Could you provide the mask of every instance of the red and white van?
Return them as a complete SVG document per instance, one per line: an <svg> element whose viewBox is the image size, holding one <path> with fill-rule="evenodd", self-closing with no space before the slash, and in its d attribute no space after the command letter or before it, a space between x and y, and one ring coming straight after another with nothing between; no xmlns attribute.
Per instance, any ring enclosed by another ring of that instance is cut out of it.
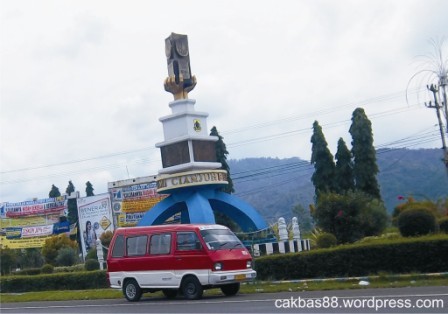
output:
<svg viewBox="0 0 448 314"><path fill-rule="evenodd" d="M248 251L234 233L226 227L221 225L181 224L143 227L116 228L109 249L107 259L107 273L111 288L122 289L124 295L128 301L138 301L144 292L151 292L162 291L167 298L175 298L180 291L187 299L201 299L204 289L219 287L225 295L234 295L239 291L240 282L249 281L256 277L256 271L252 269L252 257Z"/></svg>

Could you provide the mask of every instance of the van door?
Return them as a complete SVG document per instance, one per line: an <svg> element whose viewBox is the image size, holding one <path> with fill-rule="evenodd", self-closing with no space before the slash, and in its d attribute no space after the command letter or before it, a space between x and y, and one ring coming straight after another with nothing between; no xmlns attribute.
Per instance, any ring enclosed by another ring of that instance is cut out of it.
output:
<svg viewBox="0 0 448 314"><path fill-rule="evenodd" d="M197 235L194 231L181 231L176 233L175 249L174 254L175 260L174 264L176 277L180 282L184 274L195 274L202 284L208 284L208 273L211 268L211 262Z"/></svg>
<svg viewBox="0 0 448 314"><path fill-rule="evenodd" d="M145 267L145 271L142 277L141 285L147 287L177 287L178 285L176 282L174 274L174 258L172 254L172 237L171 233L162 233L160 234L152 234L150 237L149 248L147 258L144 259Z"/></svg>

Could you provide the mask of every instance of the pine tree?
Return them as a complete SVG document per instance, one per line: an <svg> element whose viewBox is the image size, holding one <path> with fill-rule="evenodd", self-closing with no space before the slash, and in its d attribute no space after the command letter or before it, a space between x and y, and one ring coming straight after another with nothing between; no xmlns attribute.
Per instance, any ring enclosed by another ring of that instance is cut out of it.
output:
<svg viewBox="0 0 448 314"><path fill-rule="evenodd" d="M335 191L338 193L343 194L349 191L354 190L353 163L350 150L348 149L344 140L341 137L338 142L337 151L335 155L336 162L335 175Z"/></svg>
<svg viewBox="0 0 448 314"><path fill-rule="evenodd" d="M69 198L67 202L68 209L68 213L67 217L70 224L72 224L78 222L78 217L77 202L76 198ZM75 192L75 188L71 180L66 188L66 192L70 197L71 193Z"/></svg>
<svg viewBox="0 0 448 314"><path fill-rule="evenodd" d="M86 195L87 197L92 196L94 196L94 192L93 192L94 190L93 185L89 182L91 181L87 181L86 184Z"/></svg>
<svg viewBox="0 0 448 314"><path fill-rule="evenodd" d="M316 120L313 124L313 134L311 138L312 148L311 164L313 164L315 169L311 179L315 188L315 196L317 200L322 192L323 193L332 192L334 189L334 185L335 165L332 154L329 149L321 127Z"/></svg>
<svg viewBox="0 0 448 314"><path fill-rule="evenodd" d="M227 173L227 177L228 185L221 190L226 193L230 194L234 192L233 182L230 175L230 168L227 162L227 156L229 153L223 140L223 138L219 133L216 127L214 126L211 130L210 136L217 136L218 140L215 144L215 146L217 162L220 162L222 166L221 169L226 170Z"/></svg>
<svg viewBox="0 0 448 314"><path fill-rule="evenodd" d="M61 195L61 194L58 188L53 184L49 193L49 197L51 198L60 197Z"/></svg>
<svg viewBox="0 0 448 314"><path fill-rule="evenodd" d="M219 133L215 125L211 130L210 136L218 136L218 141L215 143L216 157L217 162L220 162L222 166L221 169L226 170L227 176L228 185L220 189L222 190L220 191L230 194L234 192L233 182L230 175L230 168L227 162L227 158L228 152L222 136ZM215 219L218 224L224 225L228 227L233 231L237 231L239 227L232 219L223 213L215 211Z"/></svg>
<svg viewBox="0 0 448 314"><path fill-rule="evenodd" d="M376 176L379 171L376 160L376 152L373 143L373 136L371 124L364 111L362 108L358 108L353 112L352 119L352 123L349 131L352 137L352 154L354 158L354 166L353 170L356 190L362 191L375 198L381 200L380 191Z"/></svg>
<svg viewBox="0 0 448 314"><path fill-rule="evenodd" d="M67 195L71 195L71 193L75 191L75 188L72 182L73 181L69 181L69 183L66 189L66 191L65 191Z"/></svg>

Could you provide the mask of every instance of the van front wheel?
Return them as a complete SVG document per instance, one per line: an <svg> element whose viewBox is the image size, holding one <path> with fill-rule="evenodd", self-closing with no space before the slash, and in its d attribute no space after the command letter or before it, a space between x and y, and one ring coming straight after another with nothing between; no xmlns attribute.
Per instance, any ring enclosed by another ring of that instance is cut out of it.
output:
<svg viewBox="0 0 448 314"><path fill-rule="evenodd" d="M237 294L240 288L240 283L232 283L234 284L229 284L222 286L221 285L221 290L224 294L224 295L228 296L232 296Z"/></svg>
<svg viewBox="0 0 448 314"><path fill-rule="evenodd" d="M184 294L185 298L192 300L200 299L202 297L203 293L203 288L198 279L195 277L189 276L191 277L188 277L183 280L182 289L182 293Z"/></svg>
<svg viewBox="0 0 448 314"><path fill-rule="evenodd" d="M139 301L142 295L142 291L135 279L130 279L125 282L125 283L123 287L123 293L125 297L128 301L133 302Z"/></svg>

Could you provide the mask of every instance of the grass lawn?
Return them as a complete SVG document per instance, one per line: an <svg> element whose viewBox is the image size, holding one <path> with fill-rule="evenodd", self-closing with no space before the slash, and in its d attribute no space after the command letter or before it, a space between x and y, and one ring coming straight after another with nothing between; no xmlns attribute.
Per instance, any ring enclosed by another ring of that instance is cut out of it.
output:
<svg viewBox="0 0 448 314"><path fill-rule="evenodd" d="M257 282L242 284L239 292L245 294L252 293L263 293L289 291L293 292L323 290L350 289L376 288L418 286L448 286L448 275L432 276L413 274L402 276L386 275L372 277L368 277L361 280L369 282L369 285L359 285L361 279L355 279L343 280L339 279L327 280L310 280L308 281L304 280L288 282ZM113 289L94 289L92 290L75 290L53 291L15 293L0 293L0 303L17 302L40 301L84 300L124 298L121 291ZM212 295L221 294L220 289L205 290L204 295ZM144 295L162 297L162 292Z"/></svg>

